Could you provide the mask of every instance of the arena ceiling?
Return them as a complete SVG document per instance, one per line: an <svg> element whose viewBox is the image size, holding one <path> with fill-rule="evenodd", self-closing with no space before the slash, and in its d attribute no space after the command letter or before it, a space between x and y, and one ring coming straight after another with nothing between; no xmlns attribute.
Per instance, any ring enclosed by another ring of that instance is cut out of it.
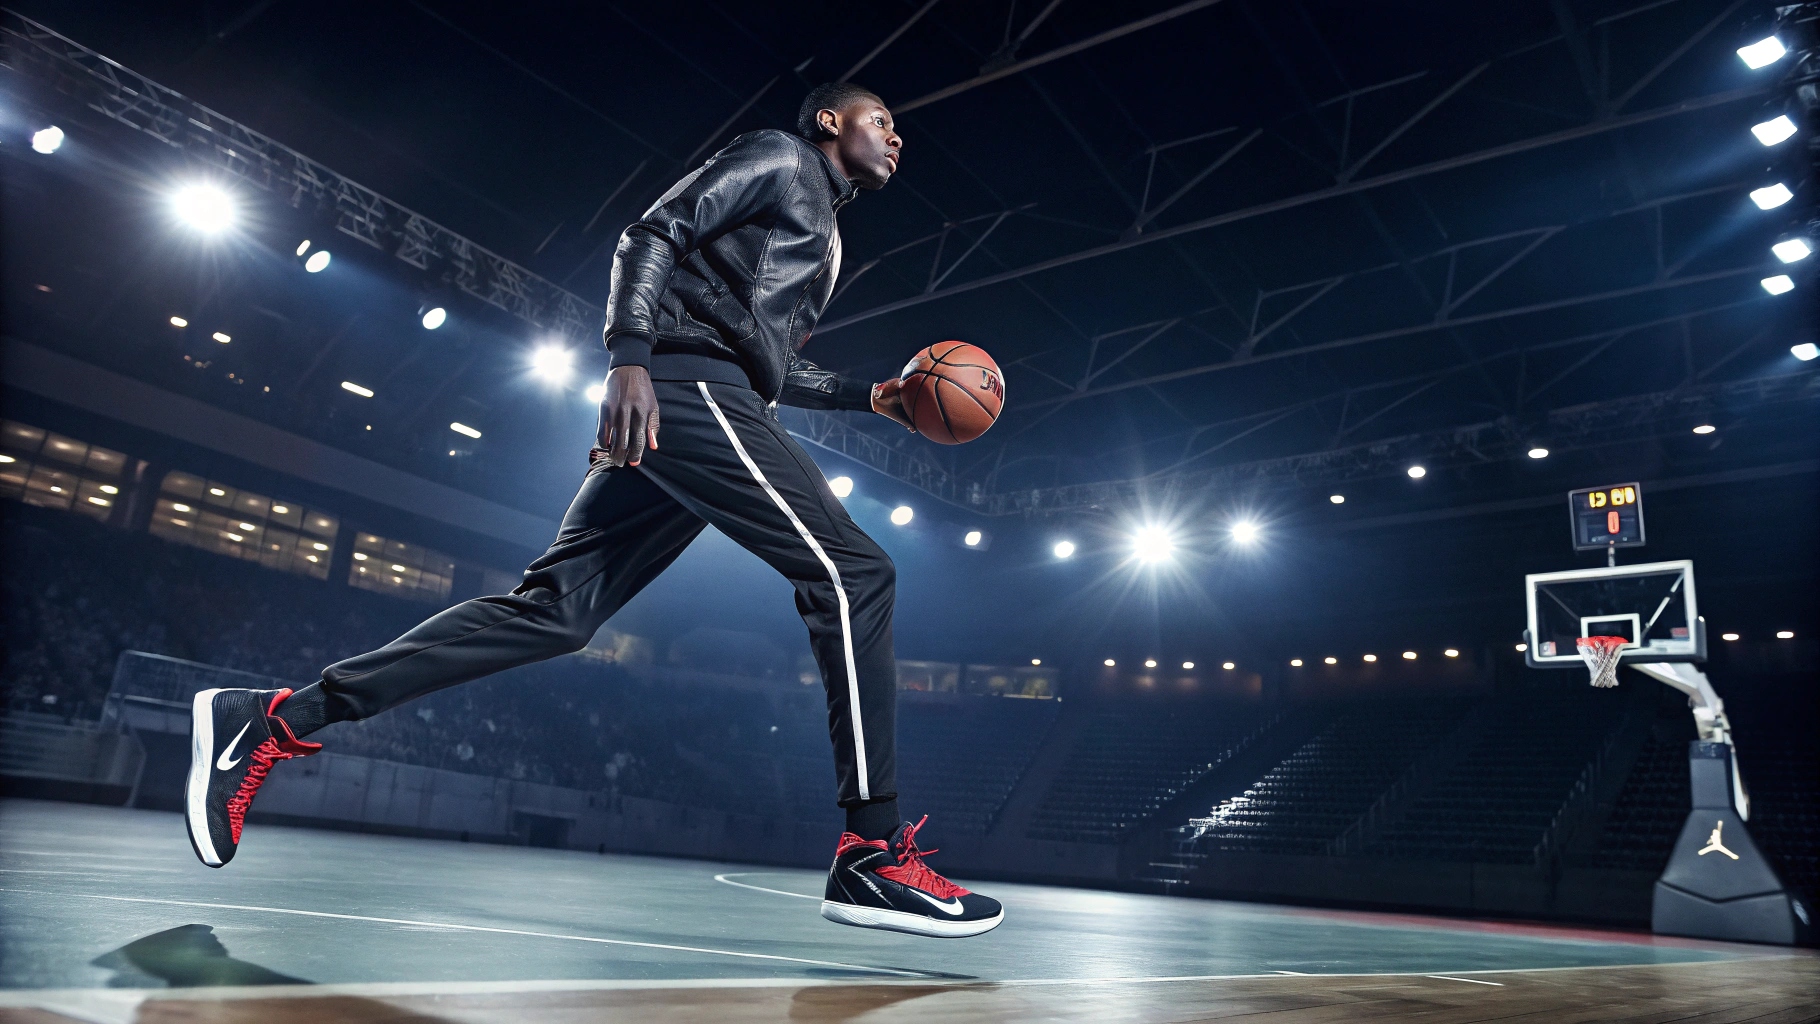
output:
<svg viewBox="0 0 1820 1024"><path fill-rule="evenodd" d="M899 178L844 211L845 279L806 355L825 365L882 379L924 344L955 337L984 346L1007 370L1005 419L977 443L945 450L866 417L795 417L801 435L979 514L1078 512L1153 493L1268 486L1300 488L1324 503L1330 482L1396 479L1415 462L1494 485L1539 446L1563 456L1623 444L1687 445L1694 422L1758 423L1764 460L1799 442L1777 426L1813 408L1815 376L1786 353L1814 333L1813 287L1767 295L1768 244L1790 226L1745 197L1779 170L1746 130L1777 95L1732 52L1768 29L1769 5L1728 0L1532 0L1503 4L1216 0L1185 3L957 2L616 5L254 2L230 4L23 3L17 10L78 46L38 36L39 57L21 62L27 23L8 16L10 121L50 110L71 133L57 161L34 160L7 141L11 237L8 331L408 469L539 510L567 495L593 417L579 390L605 363L583 307L602 304L616 235L671 181L741 130L788 124L807 85L850 75L893 105L906 150ZM399 214L373 246L345 237L350 200L247 188L257 212L237 246L207 250L175 235L155 196L215 164L93 110L93 88L60 84L43 67L99 54L172 89L227 122L247 126L531 275L518 283L582 303L566 321L548 303L522 317L449 289L451 329L422 331L413 312L438 282L406 261ZM556 334L580 354L583 374L561 393L526 378L526 354ZM290 249L329 230L339 272L306 276ZM176 314L237 338L228 346L165 325ZM484 441L450 438L450 420L484 425ZM341 380L371 382L376 398L349 397Z"/></svg>

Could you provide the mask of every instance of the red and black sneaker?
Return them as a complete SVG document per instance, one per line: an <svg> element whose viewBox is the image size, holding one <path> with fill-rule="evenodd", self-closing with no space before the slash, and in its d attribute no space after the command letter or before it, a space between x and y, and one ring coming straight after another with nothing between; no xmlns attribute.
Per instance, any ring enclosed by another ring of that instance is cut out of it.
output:
<svg viewBox="0 0 1820 1024"><path fill-rule="evenodd" d="M211 867L221 867L235 855L249 805L274 764L280 761L317 752L322 745L296 739L288 724L274 714L279 704L293 693L289 688L265 691L246 689L219 688L197 692L192 705L192 759L185 790L186 823L190 840L199 860Z"/></svg>
<svg viewBox="0 0 1820 1024"><path fill-rule="evenodd" d="M867 841L849 832L841 835L825 892L820 915L836 923L940 937L964 937L985 933L1003 922L1001 903L956 885L928 867L922 859L936 850L922 851L916 847L915 834L927 820L926 814L919 823L904 822L889 841Z"/></svg>

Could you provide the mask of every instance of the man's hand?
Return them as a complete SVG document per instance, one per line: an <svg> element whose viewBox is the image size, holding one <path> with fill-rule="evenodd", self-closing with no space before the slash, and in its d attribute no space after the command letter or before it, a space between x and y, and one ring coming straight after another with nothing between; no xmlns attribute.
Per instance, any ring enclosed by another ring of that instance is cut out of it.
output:
<svg viewBox="0 0 1820 1024"><path fill-rule="evenodd" d="M904 410L901 393L902 383L897 377L873 385L871 396L871 406L873 411L890 419L914 433L915 426Z"/></svg>
<svg viewBox="0 0 1820 1024"><path fill-rule="evenodd" d="M640 366L621 366L609 371L600 408L597 432L597 445L607 451L607 460L610 466L639 466L647 445L654 450L658 448L659 413L657 400L647 368Z"/></svg>

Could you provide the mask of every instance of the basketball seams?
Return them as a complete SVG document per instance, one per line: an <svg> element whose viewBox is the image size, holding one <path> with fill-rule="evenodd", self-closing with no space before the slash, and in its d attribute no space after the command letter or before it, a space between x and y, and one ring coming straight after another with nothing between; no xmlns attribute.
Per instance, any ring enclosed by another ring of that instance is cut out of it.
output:
<svg viewBox="0 0 1820 1024"><path fill-rule="evenodd" d="M947 434L949 443L959 443L960 439L956 434L946 412L941 393L940 382L947 382L945 377L931 374L937 378L938 384L930 390L934 400L937 413L941 417L944 428Z"/></svg>
<svg viewBox="0 0 1820 1024"><path fill-rule="evenodd" d="M913 361L911 370L901 378L904 391L909 393L904 404L906 413L919 430L923 429L918 414L923 391L931 391L935 405L934 411L948 436L945 443L954 444L963 443L954 428L940 385L944 383L964 393L988 420L980 435L993 425L1000 414L975 395L967 384L950 376L944 371L948 369L973 369L1002 378L1002 373L995 364L951 361L956 357L967 358L962 349L971 349L990 361L991 357L970 343L954 340L928 347L920 359ZM922 378L934 378L936 383L932 385ZM924 434L932 434L933 430L924 430Z"/></svg>

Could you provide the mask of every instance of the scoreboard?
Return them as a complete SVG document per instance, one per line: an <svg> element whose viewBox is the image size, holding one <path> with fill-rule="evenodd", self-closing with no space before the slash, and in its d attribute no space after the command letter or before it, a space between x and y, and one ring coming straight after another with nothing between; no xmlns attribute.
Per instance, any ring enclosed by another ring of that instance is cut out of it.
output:
<svg viewBox="0 0 1820 1024"><path fill-rule="evenodd" d="M1639 484L1632 483L1570 491L1569 499L1575 551L1607 550L1619 547L1641 547L1646 543Z"/></svg>

